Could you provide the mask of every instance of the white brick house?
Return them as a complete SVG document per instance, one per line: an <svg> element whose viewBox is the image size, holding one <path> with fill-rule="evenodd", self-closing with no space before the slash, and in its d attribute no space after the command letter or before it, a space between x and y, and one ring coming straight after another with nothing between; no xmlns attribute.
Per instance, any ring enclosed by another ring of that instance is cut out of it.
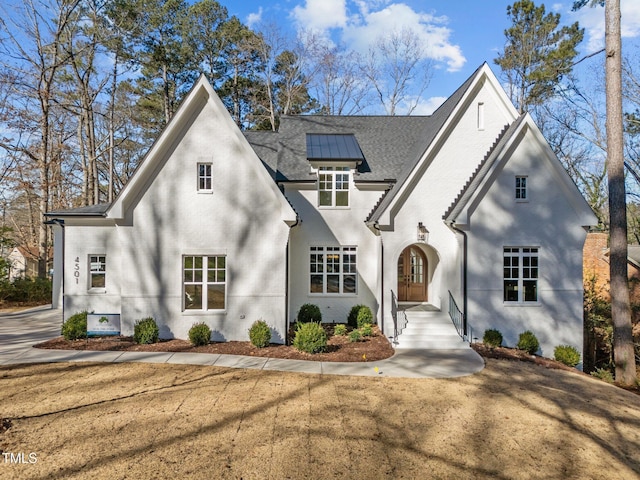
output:
<svg viewBox="0 0 640 480"><path fill-rule="evenodd" d="M249 326L260 317L272 326L275 341L283 342L288 326L303 303L320 305L325 322L344 322L353 304L369 304L387 337L393 335L396 302L427 305L446 312L452 298L466 315L468 335L481 336L485 328L499 328L511 346L523 330L530 329L539 337L543 354L552 354L553 347L564 342L582 349L582 250L587 228L597 220L528 114L520 116L485 63L430 117L357 116L284 116L278 132L240 132L207 81L201 77L114 203L47 214L57 222L54 304L64 308L65 318L80 310L121 315L122 334L131 334L135 320L152 315L161 327L161 336L185 338L193 322L204 321L214 330L213 340L247 340Z"/></svg>

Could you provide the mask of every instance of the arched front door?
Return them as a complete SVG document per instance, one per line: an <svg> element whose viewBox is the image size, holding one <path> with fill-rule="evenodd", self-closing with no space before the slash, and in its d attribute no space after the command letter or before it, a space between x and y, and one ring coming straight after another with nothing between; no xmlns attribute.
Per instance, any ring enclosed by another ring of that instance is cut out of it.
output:
<svg viewBox="0 0 640 480"><path fill-rule="evenodd" d="M412 302L427 302L427 260L425 255L420 248L413 246L408 246L401 254L398 260L398 300Z"/></svg>

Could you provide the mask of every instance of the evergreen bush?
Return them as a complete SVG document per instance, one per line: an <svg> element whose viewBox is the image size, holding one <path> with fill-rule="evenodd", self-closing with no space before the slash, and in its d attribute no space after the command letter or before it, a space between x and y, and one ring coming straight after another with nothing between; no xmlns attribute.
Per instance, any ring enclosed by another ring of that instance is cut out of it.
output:
<svg viewBox="0 0 640 480"><path fill-rule="evenodd" d="M373 325L374 323L373 315L371 309L367 306L361 306L358 312L356 322L357 324L357 328L361 328L365 325Z"/></svg>
<svg viewBox="0 0 640 480"><path fill-rule="evenodd" d="M251 343L258 348L263 348L269 346L271 339L272 332L270 328L264 320L256 320L252 325L249 330L249 335Z"/></svg>
<svg viewBox="0 0 640 480"><path fill-rule="evenodd" d="M539 347L539 342L536 336L532 332L527 330L519 335L519 339L517 343L517 349L523 350L533 355L538 351Z"/></svg>
<svg viewBox="0 0 640 480"><path fill-rule="evenodd" d="M560 345L554 348L554 356L555 360L560 362L566 365L571 367L575 367L579 363L581 358L580 353L577 349L572 346L568 345Z"/></svg>
<svg viewBox="0 0 640 480"><path fill-rule="evenodd" d="M141 320L136 321L134 325L134 333L133 338L136 343L141 344L148 344L157 343L159 338L159 329L155 320L151 317L148 317Z"/></svg>
<svg viewBox="0 0 640 480"><path fill-rule="evenodd" d="M75 314L68 318L63 324L61 333L66 340L74 340L87 337L87 311L83 311Z"/></svg>
<svg viewBox="0 0 640 480"><path fill-rule="evenodd" d="M306 323L313 322L320 323L322 319L322 315L320 309L317 305L313 304L303 304L300 308L298 312L297 321L301 323Z"/></svg>
<svg viewBox="0 0 640 480"><path fill-rule="evenodd" d="M210 341L211 335L211 330L207 324L202 322L200 323L195 323L190 329L188 334L190 342L195 346L199 346L208 345Z"/></svg>
<svg viewBox="0 0 640 480"><path fill-rule="evenodd" d="M300 323L297 327L293 343L293 346L297 349L304 352L313 354L325 351L327 346L327 336L325 330L319 323L310 322L308 323Z"/></svg>
<svg viewBox="0 0 640 480"><path fill-rule="evenodd" d="M500 347L503 341L503 337L500 331L496 329L488 329L484 331L483 339L483 343L487 346L494 348L496 347Z"/></svg>
<svg viewBox="0 0 640 480"><path fill-rule="evenodd" d="M362 340L362 333L358 330L353 330L349 335L349 342L358 342Z"/></svg>
<svg viewBox="0 0 640 480"><path fill-rule="evenodd" d="M344 324L338 324L336 325L335 325L333 334L337 336L342 336L346 335L347 330L347 326Z"/></svg>
<svg viewBox="0 0 640 480"><path fill-rule="evenodd" d="M369 337L373 336L373 328L371 324L365 324L359 329L363 337Z"/></svg>
<svg viewBox="0 0 640 480"><path fill-rule="evenodd" d="M364 305L358 304L360 305L354 305L351 309L348 315L347 322L348 325L353 328L358 328L357 318L360 311L360 309L366 306Z"/></svg>

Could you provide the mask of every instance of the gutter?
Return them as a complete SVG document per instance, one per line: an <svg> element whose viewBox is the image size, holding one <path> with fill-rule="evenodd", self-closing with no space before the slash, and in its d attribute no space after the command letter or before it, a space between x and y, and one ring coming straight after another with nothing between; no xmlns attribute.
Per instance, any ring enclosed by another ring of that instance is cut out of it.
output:
<svg viewBox="0 0 640 480"><path fill-rule="evenodd" d="M378 222L373 223L373 228L379 232L380 239L381 267L380 265L381 284L380 307L382 315L381 316L381 332L384 336L384 327L385 323L384 318L385 315L384 304L385 293L384 288L384 246L382 241L381 232Z"/></svg>

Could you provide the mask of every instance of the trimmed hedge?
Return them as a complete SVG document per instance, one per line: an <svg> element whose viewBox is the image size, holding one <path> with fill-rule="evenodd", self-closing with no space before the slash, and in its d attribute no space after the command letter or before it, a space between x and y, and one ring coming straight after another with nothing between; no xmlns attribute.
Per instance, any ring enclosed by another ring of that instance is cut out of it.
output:
<svg viewBox="0 0 640 480"><path fill-rule="evenodd" d="M537 338L531 331L527 330L519 335L519 339L517 345L517 349L526 351L533 356L539 349L539 342Z"/></svg>
<svg viewBox="0 0 640 480"><path fill-rule="evenodd" d="M195 346L201 346L208 345L210 341L211 335L211 330L209 326L202 322L200 323L195 323L190 329L188 334L190 342Z"/></svg>
<svg viewBox="0 0 640 480"><path fill-rule="evenodd" d="M297 317L297 321L301 323L307 323L311 322L320 323L322 320L322 315L320 309L317 305L313 304L303 304L299 309Z"/></svg>
<svg viewBox="0 0 640 480"><path fill-rule="evenodd" d="M63 324L61 331L62 336L67 340L74 340L87 337L87 318L88 312L84 311L75 314L68 318Z"/></svg>
<svg viewBox="0 0 640 480"><path fill-rule="evenodd" d="M327 336L325 330L319 323L310 322L308 323L299 323L296 329L293 345L298 350L311 354L325 351L327 346Z"/></svg>
<svg viewBox="0 0 640 480"><path fill-rule="evenodd" d="M500 347L503 341L503 337L500 331L496 329L488 329L484 331L483 339L483 343L488 346L493 348Z"/></svg>
<svg viewBox="0 0 640 480"><path fill-rule="evenodd" d="M133 338L136 343L141 344L148 344L157 343L159 339L159 329L155 320L151 316L144 319L136 321L134 325L134 333Z"/></svg>
<svg viewBox="0 0 640 480"><path fill-rule="evenodd" d="M269 346L271 339L272 334L270 328L264 320L256 320L252 325L249 330L249 335L251 343L258 348L263 348Z"/></svg>
<svg viewBox="0 0 640 480"><path fill-rule="evenodd" d="M554 348L554 356L555 360L560 362L566 365L571 367L575 367L579 363L581 358L580 353L577 349L572 346L568 345L560 345Z"/></svg>
<svg viewBox="0 0 640 480"><path fill-rule="evenodd" d="M356 321L357 325L357 328L361 328L367 325L372 325L375 323L371 309L367 306L361 306L361 308L359 309Z"/></svg>

